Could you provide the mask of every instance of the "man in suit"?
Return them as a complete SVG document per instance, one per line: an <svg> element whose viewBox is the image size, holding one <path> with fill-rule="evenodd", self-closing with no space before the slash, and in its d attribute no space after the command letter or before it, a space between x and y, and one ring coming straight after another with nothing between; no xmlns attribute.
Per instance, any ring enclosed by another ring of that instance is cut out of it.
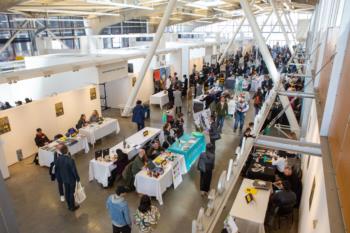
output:
<svg viewBox="0 0 350 233"><path fill-rule="evenodd" d="M75 206L74 194L76 186L76 183L80 181L80 177L79 177L75 163L75 161L70 157L67 146L66 145L62 145L60 150L61 154L57 159L55 164L56 168L56 174L57 180L62 180L62 181L64 185L65 193L65 197L68 207L69 211L73 211L78 210L79 206Z"/></svg>

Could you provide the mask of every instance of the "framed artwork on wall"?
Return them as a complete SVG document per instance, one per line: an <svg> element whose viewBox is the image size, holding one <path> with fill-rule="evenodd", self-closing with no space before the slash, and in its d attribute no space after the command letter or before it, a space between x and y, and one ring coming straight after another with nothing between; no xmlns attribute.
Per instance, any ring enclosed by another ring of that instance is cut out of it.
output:
<svg viewBox="0 0 350 233"><path fill-rule="evenodd" d="M95 87L91 88L90 89L90 100L93 100L97 98L96 89Z"/></svg>
<svg viewBox="0 0 350 233"><path fill-rule="evenodd" d="M8 117L1 117L0 120L0 135L3 134L4 134L11 131L11 129Z"/></svg>
<svg viewBox="0 0 350 233"><path fill-rule="evenodd" d="M64 112L63 103L61 102L55 104L56 117L58 117L64 115Z"/></svg>

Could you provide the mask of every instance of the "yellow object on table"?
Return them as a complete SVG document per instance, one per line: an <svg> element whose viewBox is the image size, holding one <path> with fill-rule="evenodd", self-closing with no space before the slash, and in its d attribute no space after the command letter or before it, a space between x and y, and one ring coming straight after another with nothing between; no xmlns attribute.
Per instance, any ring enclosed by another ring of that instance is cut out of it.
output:
<svg viewBox="0 0 350 233"><path fill-rule="evenodd" d="M254 195L258 193L257 192L258 190L254 188L246 188L245 191L246 194L250 194Z"/></svg>

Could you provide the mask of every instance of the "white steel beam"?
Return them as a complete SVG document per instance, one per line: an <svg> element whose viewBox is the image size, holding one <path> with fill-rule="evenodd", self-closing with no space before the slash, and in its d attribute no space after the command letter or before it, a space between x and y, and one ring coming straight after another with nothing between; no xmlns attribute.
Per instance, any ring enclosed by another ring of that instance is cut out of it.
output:
<svg viewBox="0 0 350 233"><path fill-rule="evenodd" d="M315 95L312 93L301 92L289 91L278 91L278 95L281 95L290 97L294 97L309 98L315 98Z"/></svg>
<svg viewBox="0 0 350 233"><path fill-rule="evenodd" d="M284 26L280 16L278 13L278 12L277 8L275 4L275 0L270 0L271 5L274 12L276 16L277 20L280 25L282 31L284 35L286 42L291 53L294 54L294 50L290 40Z"/></svg>
<svg viewBox="0 0 350 233"><path fill-rule="evenodd" d="M24 31L24 27L28 24L29 21L24 21L26 22L23 22L21 26L17 30L6 42L3 47L0 48L0 54L6 50L7 48L17 36L19 32L20 33L23 29Z"/></svg>
<svg viewBox="0 0 350 233"><path fill-rule="evenodd" d="M245 14L252 29L254 36L256 40L265 63L275 86L278 87L280 83L280 75L277 69L271 56L270 52L267 47L266 43L259 28L255 18L249 5L246 0L240 0L240 3ZM291 126L291 130L299 136L300 130L299 125L292 108L290 107L290 103L288 97L284 96L280 96L280 100L283 106L286 110L286 115ZM281 90L284 90L283 86Z"/></svg>
<svg viewBox="0 0 350 233"><path fill-rule="evenodd" d="M125 107L122 114L125 117L129 115L131 111L140 88L145 77L145 75L148 69L152 59L158 46L163 33L166 26L168 22L172 12L176 4L177 0L169 0L168 4L166 8L163 16L158 26L157 31L155 35L152 43L140 71L139 76L136 82L134 87L133 87L129 96Z"/></svg>
<svg viewBox="0 0 350 233"><path fill-rule="evenodd" d="M311 155L318 156L322 156L322 153L320 144L305 142L289 139L275 137L262 135L260 135L255 139L254 144L256 146L261 146L265 148L271 148L271 149L287 151L297 153Z"/></svg>
<svg viewBox="0 0 350 233"><path fill-rule="evenodd" d="M234 33L233 36L226 47L224 51L219 60L219 64L221 64L226 56L230 47L232 46L235 40L235 39L239 32L246 18L244 17L242 17L241 21L238 26L238 27Z"/></svg>

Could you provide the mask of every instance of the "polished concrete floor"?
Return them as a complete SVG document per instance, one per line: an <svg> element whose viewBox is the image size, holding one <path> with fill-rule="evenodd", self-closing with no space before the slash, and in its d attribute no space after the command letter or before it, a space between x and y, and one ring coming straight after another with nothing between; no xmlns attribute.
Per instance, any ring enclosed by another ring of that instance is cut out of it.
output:
<svg viewBox="0 0 350 233"><path fill-rule="evenodd" d="M121 130L118 135L110 135L104 138L87 154L79 153L75 157L79 173L88 198L82 205L80 209L73 213L67 210L66 204L60 202L56 183L49 180L48 168L36 166L32 162L31 157L10 167L11 177L6 182L13 200L19 228L21 233L105 233L112 232L111 223L105 205L106 198L113 192L118 183L112 188L104 189L97 183L88 181L89 160L93 158L94 149L109 148L137 131L130 118L121 118L119 110L110 109L103 112L104 116L117 118L120 124ZM153 202L160 208L161 217L155 233L191 233L191 221L195 218L200 208L206 204L206 200L200 196L199 187L199 172L193 167L190 172L183 177L184 181L175 191L172 187L163 194L164 205L160 207L156 201ZM239 142L240 135L232 133L232 120L228 119L225 123L222 139L217 142L216 159L216 166L213 177L212 184L216 184L221 171L227 167L227 162L233 155L235 149ZM154 127L161 127L161 114L158 106L151 107L151 119L145 124ZM129 193L126 198L129 204L131 213L135 212L139 202L139 196L135 193ZM214 233L221 231L223 220L227 215L235 197L234 192L225 209ZM192 124L192 115L185 114L186 121L185 130L190 133L194 128ZM252 108L248 114L246 124L252 117ZM275 232L295 232L294 231L282 231ZM135 226L132 232L137 232Z"/></svg>

